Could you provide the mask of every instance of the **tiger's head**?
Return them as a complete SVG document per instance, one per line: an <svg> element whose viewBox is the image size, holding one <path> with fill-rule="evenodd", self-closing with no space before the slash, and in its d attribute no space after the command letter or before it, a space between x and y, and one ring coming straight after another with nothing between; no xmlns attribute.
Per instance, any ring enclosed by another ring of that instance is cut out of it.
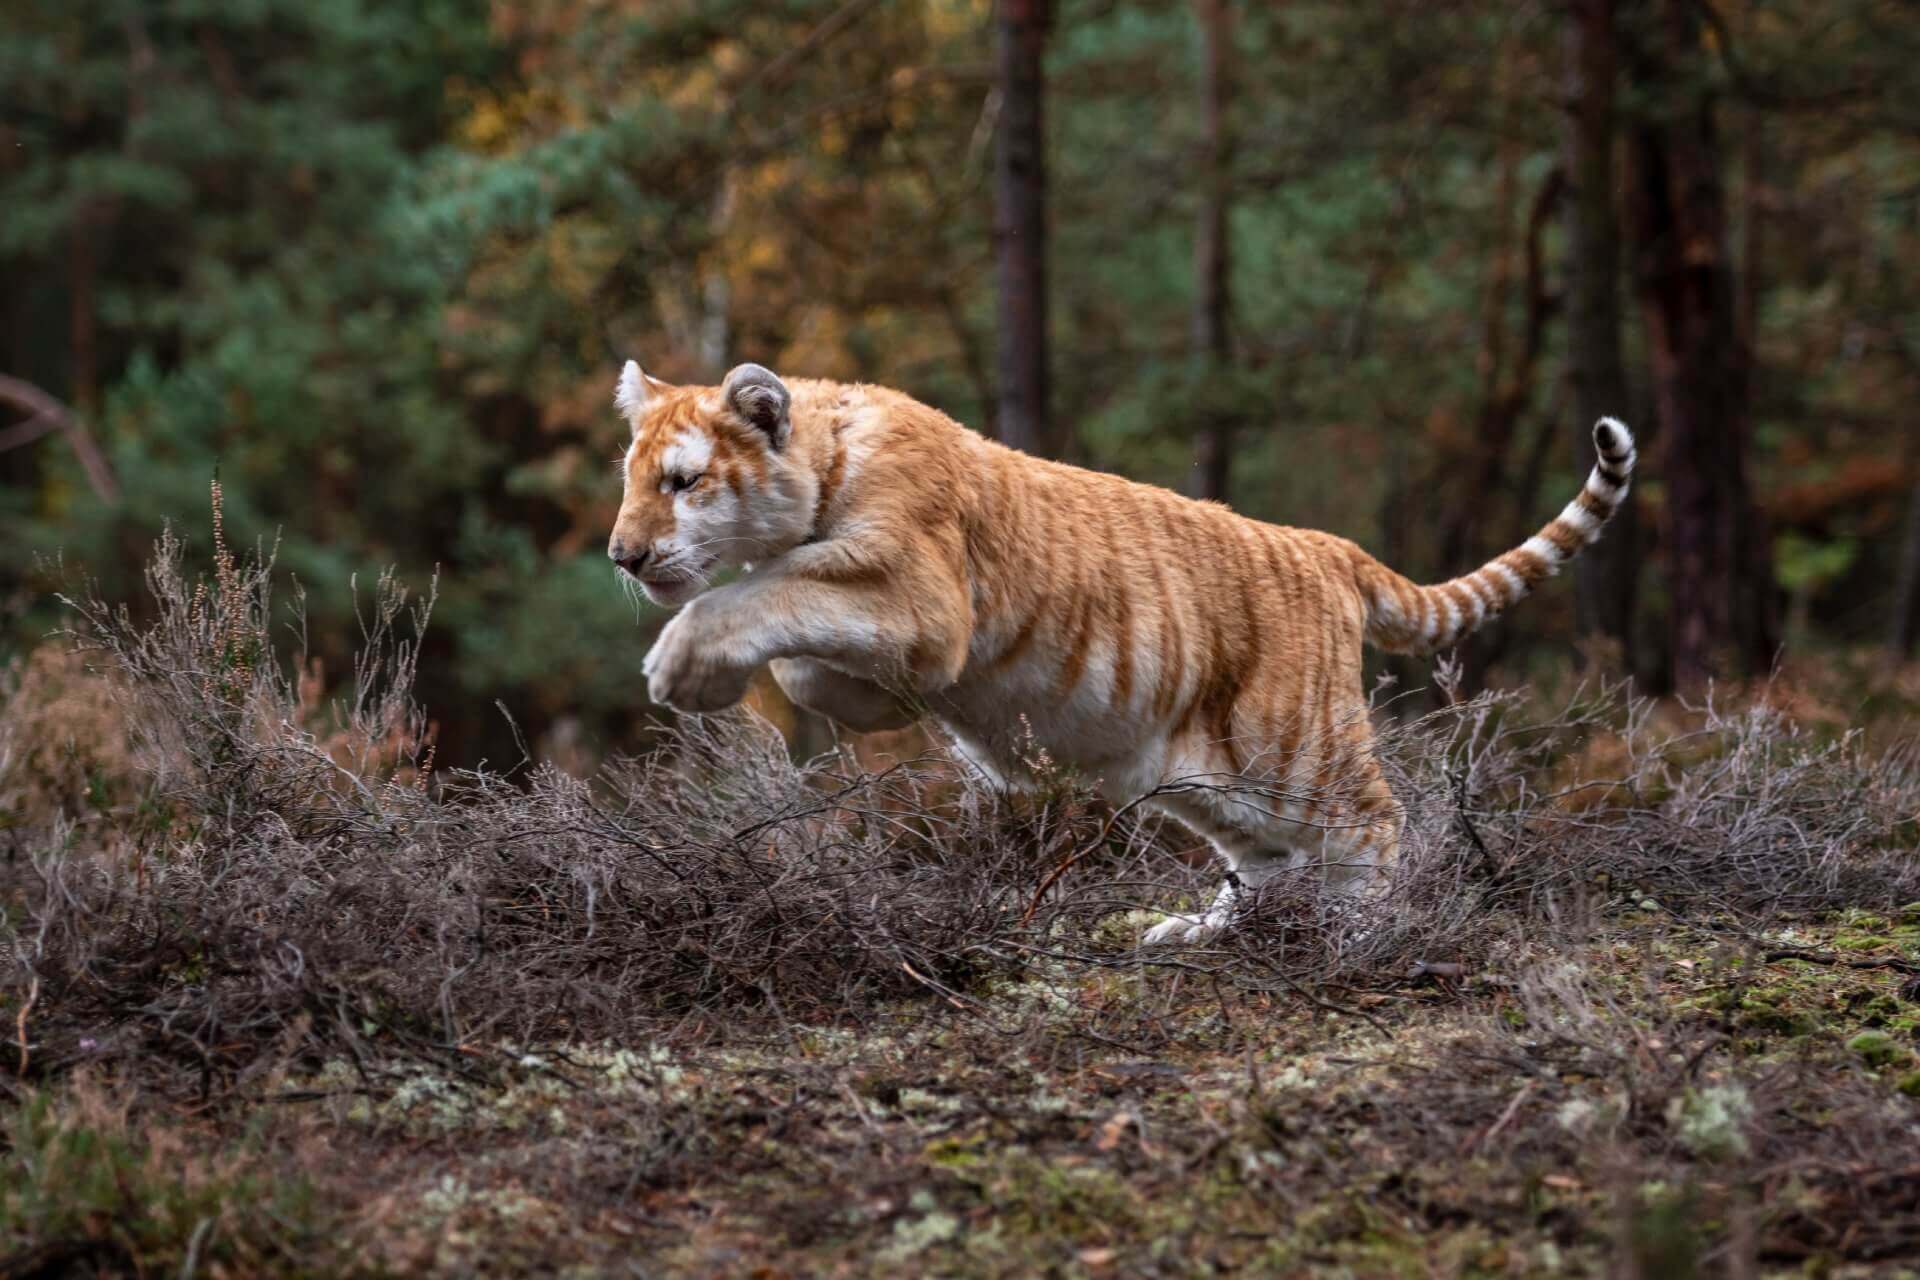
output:
<svg viewBox="0 0 1920 1280"><path fill-rule="evenodd" d="M783 380L757 364L742 364L731 371L720 387L674 386L645 375L637 363L628 360L618 381L614 402L629 424L632 438L623 462L624 495L609 543L609 555L622 575L636 582L655 605L678 606L702 590L719 570L772 558L807 539L814 519L819 479L794 444L793 397Z"/></svg>

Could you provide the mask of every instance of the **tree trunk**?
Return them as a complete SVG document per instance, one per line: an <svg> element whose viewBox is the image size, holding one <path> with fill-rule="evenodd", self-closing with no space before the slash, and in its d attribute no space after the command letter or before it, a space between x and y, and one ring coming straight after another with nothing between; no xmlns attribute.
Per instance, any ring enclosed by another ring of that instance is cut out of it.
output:
<svg viewBox="0 0 1920 1280"><path fill-rule="evenodd" d="M1582 472L1592 461L1586 428L1602 416L1628 417L1628 391L1621 344L1620 235L1615 202L1615 115L1616 49L1614 0L1572 0L1565 44L1565 63L1568 91L1564 166L1568 181L1566 286L1569 362L1575 415L1580 427L1575 458ZM1601 541L1576 561L1577 618L1582 633L1607 637L1618 646L1624 669L1634 671L1633 626L1640 541L1637 508L1630 495Z"/></svg>
<svg viewBox="0 0 1920 1280"><path fill-rule="evenodd" d="M723 262L716 256L698 268L699 310L696 331L696 354L699 368L717 378L729 367L733 344L730 310L731 304L730 282ZM709 232L713 243L722 244L736 204L734 179L730 174L721 178L709 218Z"/></svg>
<svg viewBox="0 0 1920 1280"><path fill-rule="evenodd" d="M995 232L998 272L999 434L1003 443L1047 457L1058 452L1048 416L1048 383L1043 70L1047 0L999 0L996 49L1001 106L995 153Z"/></svg>
<svg viewBox="0 0 1920 1280"><path fill-rule="evenodd" d="M99 216L93 206L86 206L77 215L72 229L68 265L69 305L70 398L82 414L93 414L99 406L97 300Z"/></svg>
<svg viewBox="0 0 1920 1280"><path fill-rule="evenodd" d="M1738 339L1733 274L1727 252L1726 213L1711 80L1698 63L1703 47L1699 10L1691 0L1658 0L1655 17L1632 43L1637 80L1649 94L1648 106L1632 128L1632 217L1636 256L1636 285L1646 328L1661 448L1658 466L1666 487L1675 687L1695 691L1716 674L1765 669L1773 650L1769 550L1749 486L1748 353Z"/></svg>
<svg viewBox="0 0 1920 1280"><path fill-rule="evenodd" d="M1890 643L1894 659L1902 661L1912 657L1920 630L1920 482L1917 482L1912 495L1901 553L1897 586L1894 601L1894 622Z"/></svg>
<svg viewBox="0 0 1920 1280"><path fill-rule="evenodd" d="M1531 503L1523 470L1519 484L1501 482L1515 473L1511 454L1521 420L1532 402L1536 370L1559 299L1547 285L1544 246L1545 235L1564 189L1564 174L1557 168L1549 172L1532 201L1523 231L1514 230L1511 206L1517 193L1517 174L1502 177L1502 200L1508 209L1507 224L1489 288L1488 321L1482 351L1483 385L1474 459L1466 471L1469 497L1459 505L1441 541L1446 572L1484 561L1494 548L1487 546L1486 530L1493 526L1494 497L1504 488L1512 493L1516 507ZM1505 630L1493 626L1462 646L1462 691L1473 692L1483 687L1486 672L1505 647ZM1524 261L1524 313L1518 348L1508 367L1507 303L1511 290L1515 238ZM1537 523L1538 514L1527 507L1526 519Z"/></svg>
<svg viewBox="0 0 1920 1280"><path fill-rule="evenodd" d="M1511 209L1517 192L1512 181L1503 176L1498 199L1507 206L1506 228L1492 268L1482 349L1482 391L1473 458L1465 470L1469 500L1460 504L1441 539L1443 565L1451 572L1454 566L1476 564L1492 552L1483 531L1490 525L1494 498L1512 469L1510 455L1520 420L1531 405L1538 362L1559 300L1547 286L1544 244L1546 231L1564 189L1564 176L1558 168L1550 171L1532 201L1524 229L1516 231ZM1509 363L1508 318L1516 240L1523 265L1524 312L1517 351Z"/></svg>
<svg viewBox="0 0 1920 1280"><path fill-rule="evenodd" d="M1497 238L1487 261L1481 344L1476 359L1480 382L1479 407L1468 456L1461 462L1447 464L1466 500L1455 502L1438 540L1442 570L1450 574L1483 561L1495 548L1488 545L1488 530L1498 527L1495 515L1501 497L1512 495L1512 450L1521 419L1531 405L1537 367L1559 299L1548 286L1544 245L1548 227L1564 192L1565 178L1558 166L1547 173L1529 202L1522 194L1520 167L1526 154L1519 116L1526 109L1514 86L1515 45L1504 40L1494 54L1489 95L1502 106L1492 197L1498 220ZM1466 647L1466 688L1476 687L1491 648L1491 633ZM1524 309L1517 332L1511 322L1516 281L1521 284Z"/></svg>
<svg viewBox="0 0 1920 1280"><path fill-rule="evenodd" d="M1232 24L1231 0L1194 0L1201 36L1200 88L1202 129L1199 162L1202 187L1195 233L1195 291L1191 324L1193 362L1202 377L1219 376L1230 364L1228 321L1230 306L1230 166L1232 142L1225 117L1230 94ZM1216 410L1205 410L1206 418L1196 426L1192 491L1197 498L1227 500L1235 424Z"/></svg>

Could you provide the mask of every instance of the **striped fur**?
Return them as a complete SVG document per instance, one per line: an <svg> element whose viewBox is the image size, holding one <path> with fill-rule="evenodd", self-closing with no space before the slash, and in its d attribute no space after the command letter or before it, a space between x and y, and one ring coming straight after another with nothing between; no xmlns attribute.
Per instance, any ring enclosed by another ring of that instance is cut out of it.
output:
<svg viewBox="0 0 1920 1280"><path fill-rule="evenodd" d="M1418 586L1363 553L1355 573L1368 608L1367 640L1391 652L1425 654L1449 648L1514 604L1598 538L1627 495L1637 455L1631 433L1619 420L1603 417L1593 428L1598 460L1580 493L1550 522L1520 546L1498 556L1474 572L1435 586Z"/></svg>
<svg viewBox="0 0 1920 1280"><path fill-rule="evenodd" d="M617 399L634 432L624 464L625 495L609 549L658 603L687 605L663 630L642 666L652 699L688 711L712 711L738 702L753 671L766 664L794 700L861 730L935 717L963 756L992 777L1017 783L1042 759L1077 770L1120 799L1142 795L1210 840L1236 874L1204 917L1170 919L1147 938L1200 937L1230 919L1239 890L1306 867L1347 888L1371 884L1396 852L1400 813L1374 759L1360 666L1364 641L1407 652L1444 648L1518 599L1594 538L1624 496L1634 457L1630 433L1608 418L1594 429L1601 459L1579 497L1533 539L1460 580L1418 588L1343 538L1244 519L1223 506L1011 451L890 389L806 380L782 381L754 365L735 370L722 387L668 387L628 366ZM748 563L752 570L726 586L704 589L717 568Z"/></svg>

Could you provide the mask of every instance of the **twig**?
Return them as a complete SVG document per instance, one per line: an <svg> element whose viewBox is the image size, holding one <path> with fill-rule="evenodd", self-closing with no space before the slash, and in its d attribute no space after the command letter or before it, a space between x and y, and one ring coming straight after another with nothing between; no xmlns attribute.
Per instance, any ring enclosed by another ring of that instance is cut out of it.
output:
<svg viewBox="0 0 1920 1280"><path fill-rule="evenodd" d="M900 967L909 977L944 998L955 1008L975 1015L997 1034L1009 1037L1016 1034L1018 1029L1007 1029L999 1025L986 1006L917 971L908 962L901 960Z"/></svg>
<svg viewBox="0 0 1920 1280"><path fill-rule="evenodd" d="M26 1075L29 1063L29 1046L27 1034L27 1027L29 1016L37 1000L39 992L39 977L37 973L31 978L27 997L19 1012L17 1020L17 1041L19 1049L19 1060L17 1074L23 1079Z"/></svg>
<svg viewBox="0 0 1920 1280"><path fill-rule="evenodd" d="M1888 968L1902 972L1920 974L1920 964L1899 957L1853 958L1822 952L1797 948L1776 948L1765 952L1762 957L1764 964L1785 960L1797 960L1824 965L1862 969Z"/></svg>
<svg viewBox="0 0 1920 1280"><path fill-rule="evenodd" d="M1282 974L1274 973L1277 979L1296 995L1323 1011L1361 1019L1389 1040L1396 1039L1394 1032L1383 1023L1363 1010L1345 1006L1320 998L1296 981Z"/></svg>
<svg viewBox="0 0 1920 1280"><path fill-rule="evenodd" d="M24 445L56 429L63 429L96 495L105 503L118 504L119 488L109 463L80 418L62 402L37 386L22 379L0 374L0 401L11 404L32 415L26 422L0 435L0 451Z"/></svg>
<svg viewBox="0 0 1920 1280"><path fill-rule="evenodd" d="M1462 829L1488 870L1489 883L1497 888L1506 877L1506 866L1494 857L1484 842L1472 820L1467 807L1467 779L1464 770L1454 773L1453 779L1456 795L1456 812Z"/></svg>
<svg viewBox="0 0 1920 1280"><path fill-rule="evenodd" d="M1499 1117L1485 1130L1462 1143L1458 1153L1464 1158L1493 1139L1511 1122L1521 1105L1534 1089L1538 1081L1529 1079L1523 1082Z"/></svg>
<svg viewBox="0 0 1920 1280"><path fill-rule="evenodd" d="M1121 818L1134 809L1166 791L1165 787L1157 787L1132 800L1114 812L1103 826L1097 837L1058 864L1042 881L1022 915L1020 923L1023 927L1029 925L1046 894L1069 869L1104 845L1113 828Z"/></svg>

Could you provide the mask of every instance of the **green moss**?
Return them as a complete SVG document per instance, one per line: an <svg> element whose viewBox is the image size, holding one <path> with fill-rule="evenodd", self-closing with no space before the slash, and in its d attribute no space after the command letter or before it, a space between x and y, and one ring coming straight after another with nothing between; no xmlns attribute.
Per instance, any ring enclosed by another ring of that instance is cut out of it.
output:
<svg viewBox="0 0 1920 1280"><path fill-rule="evenodd" d="M1001 1207L1001 1220L1018 1233L1060 1239L1074 1239L1137 1227L1143 1215L1139 1193L1107 1167L1096 1165L1066 1165L1022 1154L999 1165L988 1191L990 1201Z"/></svg>
<svg viewBox="0 0 1920 1280"><path fill-rule="evenodd" d="M1903 1057L1911 1056L1892 1037L1881 1031L1871 1030L1859 1033L1846 1041L1846 1048L1858 1056L1871 1067L1877 1068L1889 1065Z"/></svg>
<svg viewBox="0 0 1920 1280"><path fill-rule="evenodd" d="M923 1151L924 1158L934 1166L962 1173L978 1169L985 1163L982 1147L985 1140L985 1134L977 1134L969 1137L955 1137L943 1138L929 1144Z"/></svg>
<svg viewBox="0 0 1920 1280"><path fill-rule="evenodd" d="M1742 994L1734 1011L1733 1024L1738 1030L1789 1036L1811 1035L1821 1029L1824 1019L1817 1010L1801 1007L1797 1003L1801 993L1792 986L1780 986L1751 989Z"/></svg>
<svg viewBox="0 0 1920 1280"><path fill-rule="evenodd" d="M1884 992L1858 991L1850 995L1845 1002L1849 1011L1869 1027L1880 1026L1888 1019L1901 1014L1901 1003L1894 995Z"/></svg>

